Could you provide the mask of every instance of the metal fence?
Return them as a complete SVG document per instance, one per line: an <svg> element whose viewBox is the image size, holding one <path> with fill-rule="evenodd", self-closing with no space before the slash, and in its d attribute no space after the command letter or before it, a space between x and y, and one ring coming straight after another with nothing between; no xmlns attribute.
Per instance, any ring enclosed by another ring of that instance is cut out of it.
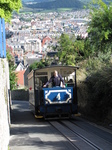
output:
<svg viewBox="0 0 112 150"><path fill-rule="evenodd" d="M6 43L5 30L5 22L3 18L0 18L0 58L6 58Z"/></svg>

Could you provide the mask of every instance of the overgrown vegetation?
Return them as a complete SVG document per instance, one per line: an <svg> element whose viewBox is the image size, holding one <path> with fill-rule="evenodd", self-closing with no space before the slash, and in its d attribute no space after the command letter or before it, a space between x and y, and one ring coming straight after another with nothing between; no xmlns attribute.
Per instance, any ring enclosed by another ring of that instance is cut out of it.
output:
<svg viewBox="0 0 112 150"><path fill-rule="evenodd" d="M14 59L10 53L8 51L7 53L7 59L9 63L9 71L10 85L10 90L12 90L16 89L17 79L16 73L15 72L16 66L14 64Z"/></svg>
<svg viewBox="0 0 112 150"><path fill-rule="evenodd" d="M111 16L112 12L112 4L109 5L109 6L104 3L104 2L100 0L98 1L94 1L94 4L97 4L97 8L94 7L90 10L92 10L90 14L90 17L91 21L89 22L89 26L88 31L90 44L93 45L94 45L94 49L93 52L97 54L98 54L99 51L104 53L108 53L106 52L111 51L112 47L112 14Z"/></svg>
<svg viewBox="0 0 112 150"><path fill-rule="evenodd" d="M22 6L21 0L15 0L17 1L11 0L5 0L7 1L1 0L0 3L0 18L4 18L6 22L10 22L10 20L12 16L12 12L14 11L18 12L19 10Z"/></svg>
<svg viewBox="0 0 112 150"><path fill-rule="evenodd" d="M80 98L80 108L83 113L91 118L95 119L98 121L104 121L105 119L112 120L111 115L109 116L112 106L112 93L111 95L112 89L112 79L111 81L112 75L112 60L110 52L104 55L104 54L100 52L98 56L99 57L90 57L82 62L80 64L81 68L78 73L77 78L78 76L78 94ZM82 74L82 78L81 76ZM80 80L80 84L79 82Z"/></svg>
<svg viewBox="0 0 112 150"><path fill-rule="evenodd" d="M87 116L88 114L92 117L96 119L102 121L106 119L104 118L112 119L111 117L108 117L112 107L112 60L112 32L112 15L111 17L112 9L112 3L108 6L103 2L100 0L98 2L94 1L94 4L97 4L97 8L93 8L91 12L91 20L89 24L88 33L88 38L85 43L86 47L89 51L87 52L85 48L85 50L87 55L86 62L82 66L86 68L86 76L87 76L86 80L87 92L88 90L87 104L85 107L86 112L85 113Z"/></svg>
<svg viewBox="0 0 112 150"><path fill-rule="evenodd" d="M85 112L89 114L88 115L100 121L105 120L105 119L111 111L112 107L112 65L111 65L107 67L102 67L102 68L95 72L91 73L91 75L88 79L87 85L88 93L88 102L85 108L85 109L89 111Z"/></svg>

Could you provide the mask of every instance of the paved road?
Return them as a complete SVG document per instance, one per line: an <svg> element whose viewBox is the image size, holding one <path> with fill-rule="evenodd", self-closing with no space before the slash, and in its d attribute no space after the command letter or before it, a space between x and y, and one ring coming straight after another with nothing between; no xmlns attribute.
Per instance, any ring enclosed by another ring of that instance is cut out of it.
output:
<svg viewBox="0 0 112 150"><path fill-rule="evenodd" d="M9 146L10 150L49 150L72 150L73 148L70 144L65 138L60 135L60 133L47 122L42 119L36 119L30 111L28 102L24 101L13 101L12 106L11 116L12 119L10 133L10 141Z"/></svg>

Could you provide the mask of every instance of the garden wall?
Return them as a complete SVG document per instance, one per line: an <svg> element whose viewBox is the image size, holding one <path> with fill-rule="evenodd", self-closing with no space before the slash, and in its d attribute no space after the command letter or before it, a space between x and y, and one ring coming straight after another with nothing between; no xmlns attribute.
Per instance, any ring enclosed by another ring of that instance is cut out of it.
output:
<svg viewBox="0 0 112 150"><path fill-rule="evenodd" d="M9 138L9 134L10 136L9 131L10 117L10 113L9 98L9 93L10 89L9 80L9 68L8 63L6 59L7 58L0 58L0 150L8 150Z"/></svg>

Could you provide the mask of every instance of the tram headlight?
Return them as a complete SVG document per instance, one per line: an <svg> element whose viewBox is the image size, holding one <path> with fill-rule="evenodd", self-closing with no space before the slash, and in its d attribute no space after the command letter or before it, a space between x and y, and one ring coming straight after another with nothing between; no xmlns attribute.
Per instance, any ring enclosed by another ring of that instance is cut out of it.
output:
<svg viewBox="0 0 112 150"><path fill-rule="evenodd" d="M49 103L46 99L45 104L49 104Z"/></svg>
<svg viewBox="0 0 112 150"><path fill-rule="evenodd" d="M69 100L68 103L72 103L72 100Z"/></svg>

